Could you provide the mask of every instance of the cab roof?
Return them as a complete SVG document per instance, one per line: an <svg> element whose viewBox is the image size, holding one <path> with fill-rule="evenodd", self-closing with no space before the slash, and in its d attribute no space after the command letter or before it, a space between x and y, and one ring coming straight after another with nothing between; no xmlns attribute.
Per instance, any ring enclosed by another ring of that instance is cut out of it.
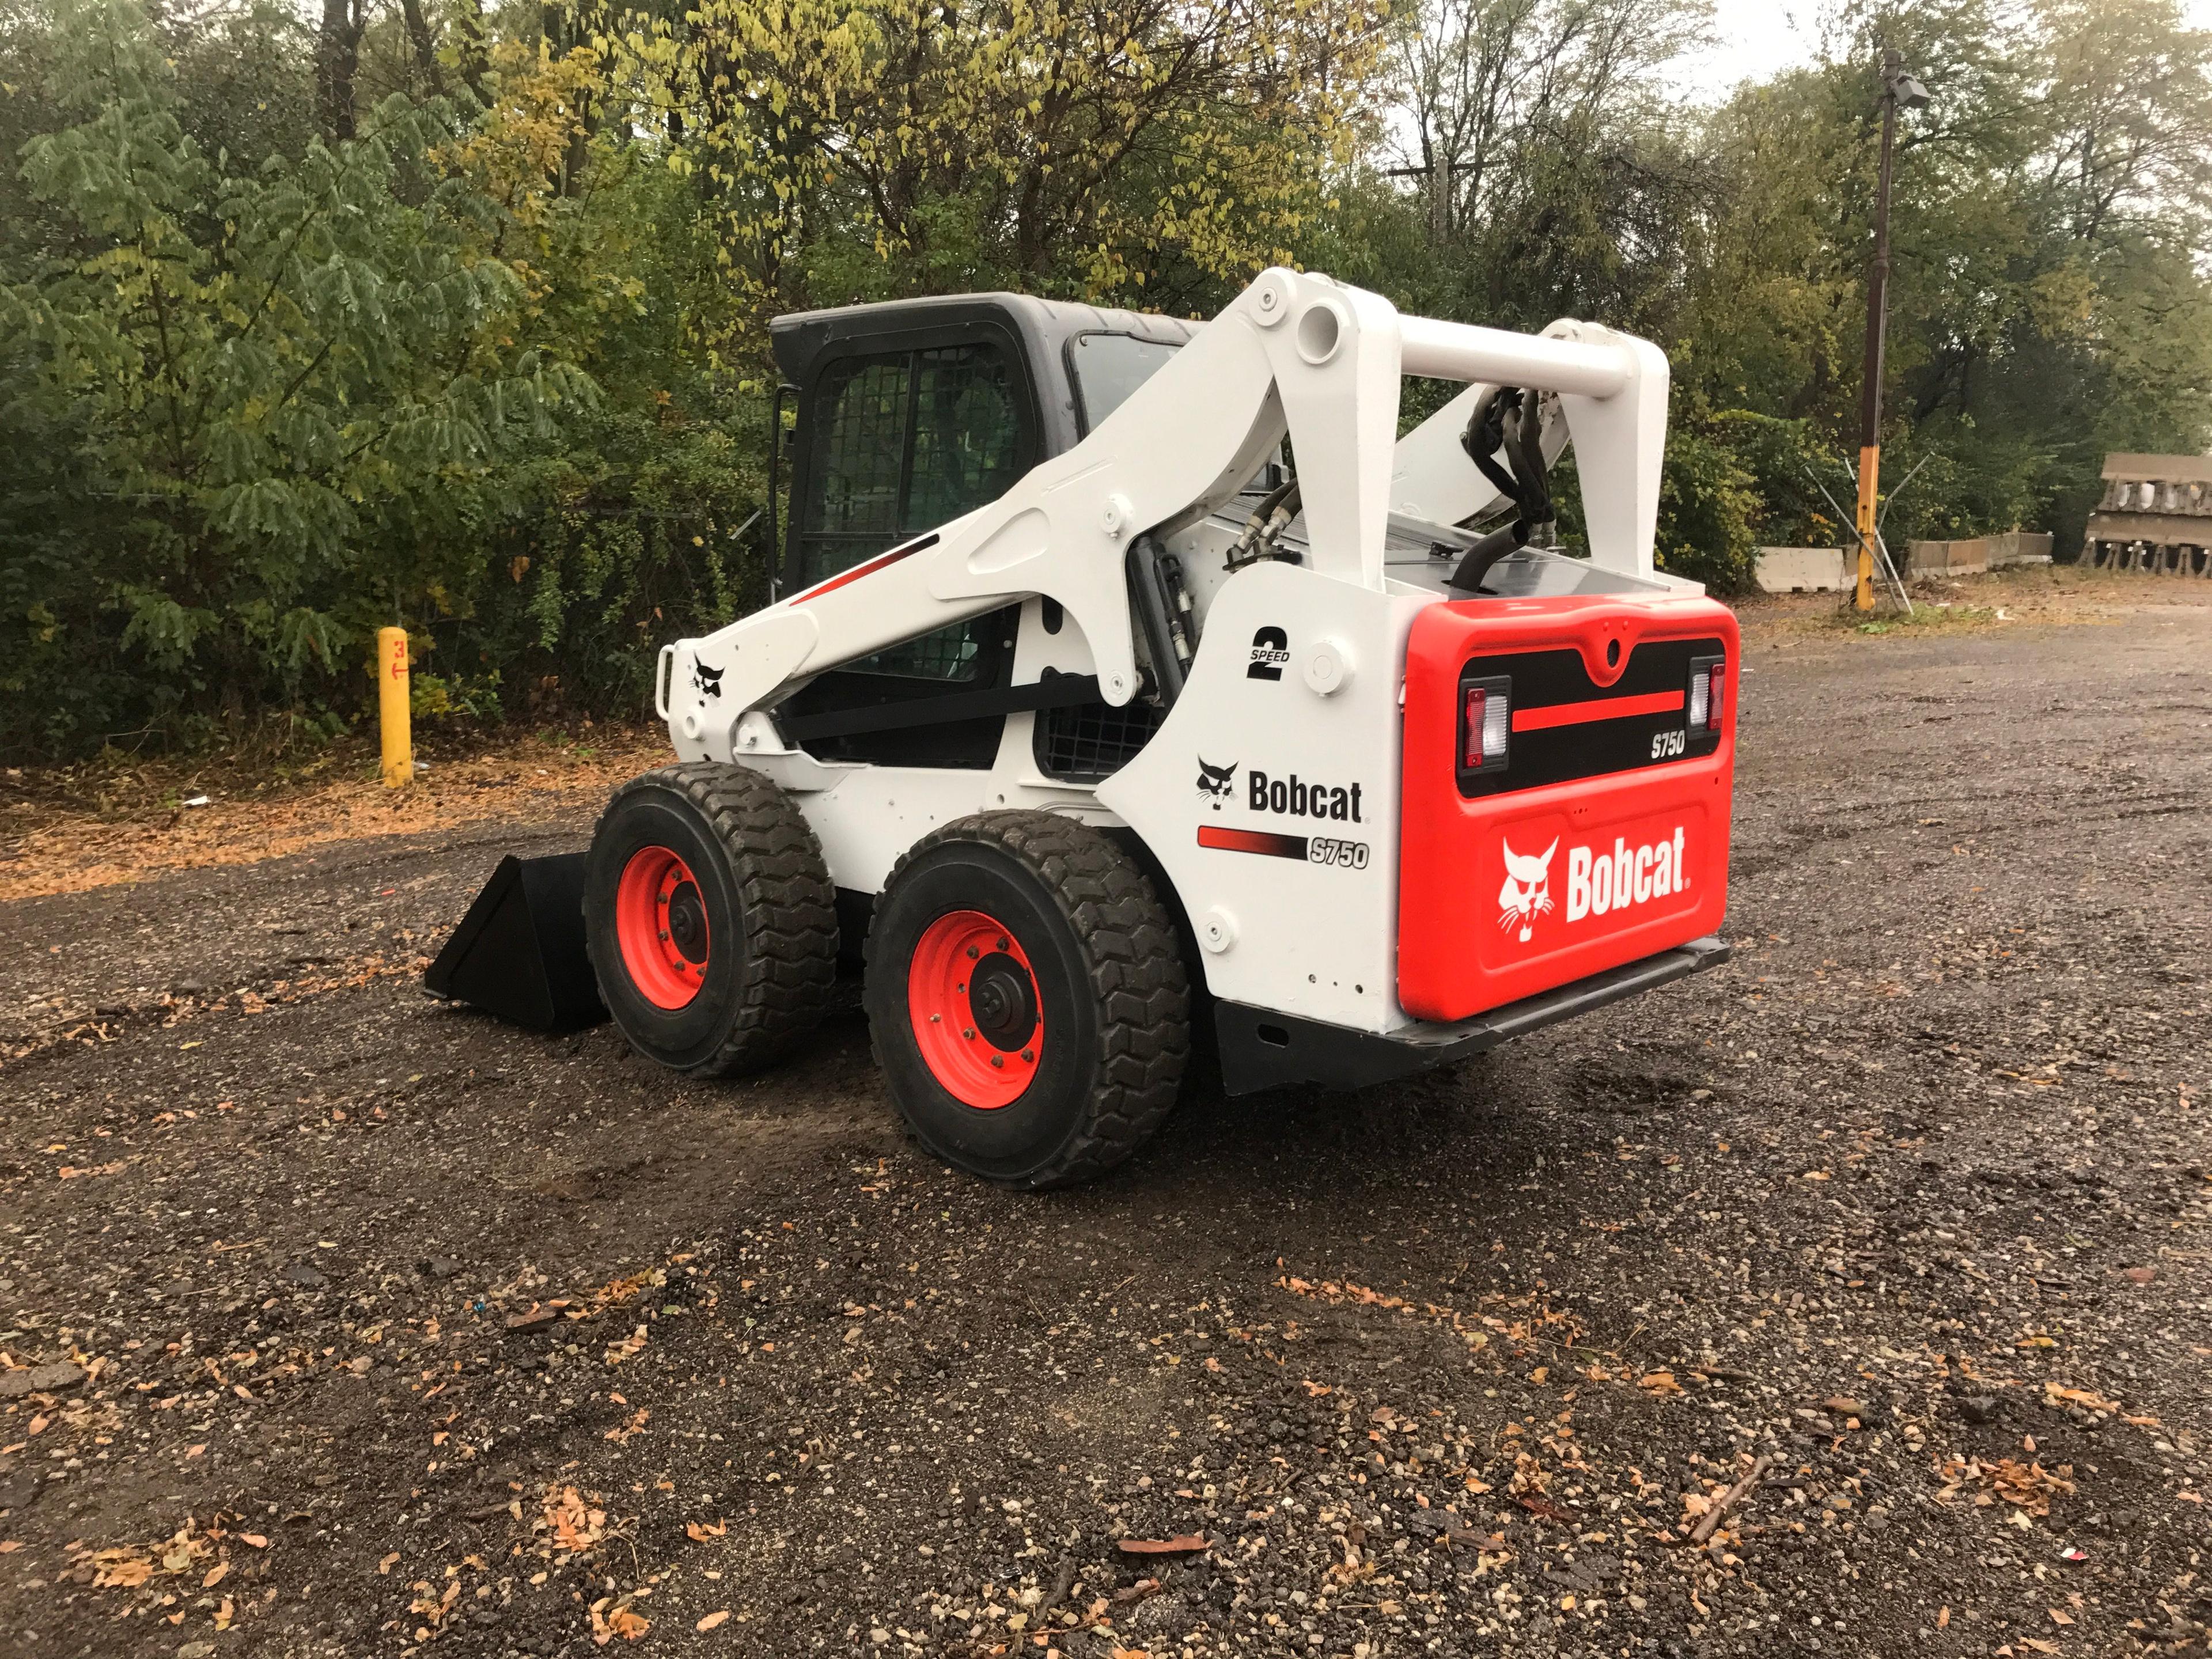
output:
<svg viewBox="0 0 2212 1659"><path fill-rule="evenodd" d="M997 335L1018 347L1038 395L1048 453L1060 453L1082 435L1066 348L1077 337L1099 333L1124 335L1169 345L1185 344L1204 323L1004 291L961 295L918 298L786 313L770 321L771 342L779 370L787 382L809 388L820 359L879 343L887 349Z"/></svg>

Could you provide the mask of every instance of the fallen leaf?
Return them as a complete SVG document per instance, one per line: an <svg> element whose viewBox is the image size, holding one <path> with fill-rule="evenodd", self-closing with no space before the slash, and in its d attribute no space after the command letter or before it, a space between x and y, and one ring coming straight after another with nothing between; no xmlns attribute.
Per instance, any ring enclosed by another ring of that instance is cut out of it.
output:
<svg viewBox="0 0 2212 1659"><path fill-rule="evenodd" d="M132 1556L123 1551L103 1551L95 1555L94 1585L99 1587L137 1588L144 1584L152 1576L155 1565L151 1561Z"/></svg>
<svg viewBox="0 0 2212 1659"><path fill-rule="evenodd" d="M2053 1622L2062 1626L2070 1626L2075 1622L2072 1616L2057 1608L2049 1608L2047 1611Z"/></svg>
<svg viewBox="0 0 2212 1659"><path fill-rule="evenodd" d="M1661 1395L1684 1392L1672 1371L1660 1370L1649 1373L1639 1379L1638 1386Z"/></svg>
<svg viewBox="0 0 2212 1659"><path fill-rule="evenodd" d="M605 1537L606 1512L588 1504L575 1486L550 1486L543 1501L543 1513L534 1529L551 1532L556 1547L567 1553L580 1553L592 1547Z"/></svg>
<svg viewBox="0 0 2212 1659"><path fill-rule="evenodd" d="M642 1637L650 1627L650 1621L626 1607L619 1607L605 1613L601 1612L605 1603L595 1603L590 1609L594 1643L603 1647L617 1636L633 1643Z"/></svg>
<svg viewBox="0 0 2212 1659"><path fill-rule="evenodd" d="M1951 1616L1951 1611L1947 1604L1941 1608L1936 1622L1936 1628L1940 1630L1948 1628Z"/></svg>
<svg viewBox="0 0 2212 1659"><path fill-rule="evenodd" d="M263 1549L267 1547L268 1540L265 1535L252 1533L239 1534L240 1541L255 1549Z"/></svg>
<svg viewBox="0 0 2212 1659"><path fill-rule="evenodd" d="M2075 1405L2087 1410L2118 1413L2123 1409L2120 1402L2106 1398L2090 1390L2067 1387L2054 1381L2046 1381L2044 1387L2046 1405Z"/></svg>
<svg viewBox="0 0 2212 1659"><path fill-rule="evenodd" d="M602 1437L623 1444L643 1431L651 1414L650 1408L639 1408L628 1423L605 1431Z"/></svg>
<svg viewBox="0 0 2212 1659"><path fill-rule="evenodd" d="M377 1571L380 1576L388 1576L391 1570L401 1559L399 1552L392 1552L381 1559Z"/></svg>
<svg viewBox="0 0 2212 1659"><path fill-rule="evenodd" d="M727 1529L726 1522L718 1520L711 1522L688 1522L685 1528L686 1535L695 1541L704 1541L712 1537L724 1536Z"/></svg>
<svg viewBox="0 0 2212 1659"><path fill-rule="evenodd" d="M1208 1540L1201 1534L1180 1534L1165 1540L1124 1539L1118 1541L1117 1547L1124 1554L1137 1555L1183 1554L1203 1552L1210 1547Z"/></svg>
<svg viewBox="0 0 2212 1659"><path fill-rule="evenodd" d="M228 1562L219 1562L203 1577L202 1589L211 1589L226 1577L229 1569Z"/></svg>
<svg viewBox="0 0 2212 1659"><path fill-rule="evenodd" d="M15 1553L22 1547L21 1541L18 1540L0 1540L0 1554Z"/></svg>
<svg viewBox="0 0 2212 1659"><path fill-rule="evenodd" d="M729 1619L730 1613L727 1609L718 1609L702 1617L696 1624L695 1630L703 1632L715 1629Z"/></svg>

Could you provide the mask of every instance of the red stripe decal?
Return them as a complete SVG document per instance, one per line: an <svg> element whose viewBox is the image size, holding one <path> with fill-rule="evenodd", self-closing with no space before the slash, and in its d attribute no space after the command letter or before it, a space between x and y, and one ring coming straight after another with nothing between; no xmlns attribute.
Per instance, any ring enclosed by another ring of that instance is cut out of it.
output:
<svg viewBox="0 0 2212 1659"><path fill-rule="evenodd" d="M1203 848L1279 856L1307 861L1308 844L1305 837L1268 832L1201 824L1197 830L1197 843Z"/></svg>
<svg viewBox="0 0 2212 1659"><path fill-rule="evenodd" d="M939 538L932 534L902 546L893 549L831 577L793 597L790 603L802 603L824 595L934 544Z"/></svg>
<svg viewBox="0 0 2212 1659"><path fill-rule="evenodd" d="M1510 720L1514 732L1548 729L1563 726L1674 711L1685 708L1686 692L1674 691L1516 709Z"/></svg>

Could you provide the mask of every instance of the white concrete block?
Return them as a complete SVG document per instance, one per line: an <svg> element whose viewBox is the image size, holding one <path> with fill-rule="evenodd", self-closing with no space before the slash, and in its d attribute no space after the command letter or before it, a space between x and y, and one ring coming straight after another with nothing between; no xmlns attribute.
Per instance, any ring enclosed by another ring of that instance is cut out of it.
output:
<svg viewBox="0 0 2212 1659"><path fill-rule="evenodd" d="M1843 549L1829 547L1764 547L1757 550L1756 581L1764 591L1774 593L1798 592L1839 592L1851 586Z"/></svg>

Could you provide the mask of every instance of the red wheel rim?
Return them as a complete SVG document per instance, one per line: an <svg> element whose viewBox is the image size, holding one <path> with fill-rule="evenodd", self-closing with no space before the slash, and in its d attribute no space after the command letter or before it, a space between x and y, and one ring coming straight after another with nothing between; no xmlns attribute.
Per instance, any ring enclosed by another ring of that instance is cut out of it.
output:
<svg viewBox="0 0 2212 1659"><path fill-rule="evenodd" d="M703 896L694 874L681 856L664 847L648 846L634 854L623 868L616 898L617 939L623 965L636 989L653 1006L671 1011L686 1006L698 995L710 957L710 937Z"/></svg>
<svg viewBox="0 0 2212 1659"><path fill-rule="evenodd" d="M986 913L963 909L939 917L923 933L909 962L908 992L909 1014L920 1054L938 1083L963 1103L981 1109L1000 1109L1019 1098L1034 1078L1042 1053L1043 1031L1041 1005L1033 968L1013 933Z"/></svg>

